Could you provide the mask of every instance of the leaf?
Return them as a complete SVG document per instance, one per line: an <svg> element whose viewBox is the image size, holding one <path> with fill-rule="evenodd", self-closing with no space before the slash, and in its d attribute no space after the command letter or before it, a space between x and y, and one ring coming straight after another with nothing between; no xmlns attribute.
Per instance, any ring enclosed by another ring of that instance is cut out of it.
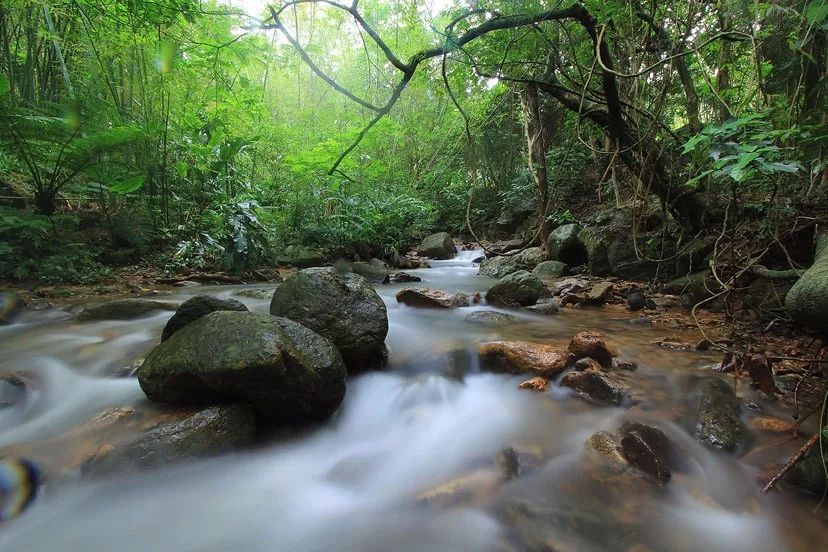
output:
<svg viewBox="0 0 828 552"><path fill-rule="evenodd" d="M9 89L9 82L7 78L3 75L0 75L0 97L4 96L8 93Z"/></svg>
<svg viewBox="0 0 828 552"><path fill-rule="evenodd" d="M179 159L175 164L175 168L176 172L180 178L185 178L187 174L188 170L188 165Z"/></svg>
<svg viewBox="0 0 828 552"><path fill-rule="evenodd" d="M697 134L685 143L683 147L682 153L686 154L696 149L696 146L706 140L709 140L709 138L703 134Z"/></svg>
<svg viewBox="0 0 828 552"><path fill-rule="evenodd" d="M121 195L124 195L135 192L144 186L144 175L136 175L128 178L120 182L110 185L109 190L114 193Z"/></svg>
<svg viewBox="0 0 828 552"><path fill-rule="evenodd" d="M828 0L813 0L808 6L805 11L805 16L809 23L822 23L828 16Z"/></svg>

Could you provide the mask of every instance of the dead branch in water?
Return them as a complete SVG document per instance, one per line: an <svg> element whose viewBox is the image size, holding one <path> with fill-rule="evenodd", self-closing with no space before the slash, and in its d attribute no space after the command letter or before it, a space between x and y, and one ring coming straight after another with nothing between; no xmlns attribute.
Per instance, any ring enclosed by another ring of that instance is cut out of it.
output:
<svg viewBox="0 0 828 552"><path fill-rule="evenodd" d="M781 479L806 455L817 442L821 434L818 430L788 461L770 480L760 493L767 494L778 482Z"/></svg>

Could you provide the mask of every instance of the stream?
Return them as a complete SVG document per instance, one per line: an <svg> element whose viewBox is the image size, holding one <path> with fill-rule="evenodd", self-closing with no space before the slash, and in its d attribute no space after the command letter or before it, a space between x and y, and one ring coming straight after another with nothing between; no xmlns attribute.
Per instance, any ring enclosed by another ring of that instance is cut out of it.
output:
<svg viewBox="0 0 828 552"><path fill-rule="evenodd" d="M157 342L170 311L127 321L76 322L66 309L22 313L15 324L0 328L0 372L25 371L38 381L22 402L0 409L0 452L27 456L58 476L48 480L40 497L18 518L0 527L0 551L360 551L433 551L748 550L752 551L825 550L826 515L810 513L815 503L787 489L760 497L761 479L789 457L802 443L782 443L788 435L760 430L750 422L756 415L790 419L790 412L741 383L736 392L755 408L743 410L743 418L751 433L748 446L733 455L707 448L692 437L697 400L692 385L718 358L700 353L668 351L651 345L653 340L678 331L629 325L630 314L597 309L564 309L555 317L510 310L515 320L492 325L463 319L475 309L503 310L480 305L452 310L417 309L397 304L394 293L412 283L376 286L389 311L389 369L349 378L347 395L336 417L321 427L270 439L268 444L210 459L189 461L149 472L92 477L71 469L94 430L85 426L97 413L116 406L152 412L135 378L120 377L124 366L146 354ZM624 377L643 401L631 409L595 406L555 384L547 394L516 389L524 377L480 373L476 350L481 342L503 339L519 339L564 345L580 329L599 329L626 359L637 361L639 369ZM599 430L616 431L624 419L641 421L662 428L681 450L683 466L663 488L630 473L614 473L587 461L584 440ZM421 285L449 291L484 292L493 282L479 276L471 260L480 252L463 252L451 261L432 261L433 268L407 271L424 279ZM161 299L180 301L202 293L240 299L253 311L268 312L269 301L236 296L240 290L261 285L180 287ZM497 467L497 455L508 446L528 453L533 464L514 479L504 479ZM469 488L442 503L423 500L423 495L459 478Z"/></svg>

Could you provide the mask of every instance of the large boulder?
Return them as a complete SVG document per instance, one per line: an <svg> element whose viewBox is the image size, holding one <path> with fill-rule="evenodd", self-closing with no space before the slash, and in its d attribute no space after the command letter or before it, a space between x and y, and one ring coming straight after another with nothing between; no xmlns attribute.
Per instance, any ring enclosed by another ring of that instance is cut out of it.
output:
<svg viewBox="0 0 828 552"><path fill-rule="evenodd" d="M493 372L515 374L531 374L548 379L553 378L563 371L567 363L567 355L565 351L550 345L520 341L500 341L482 344L479 350L482 369Z"/></svg>
<svg viewBox="0 0 828 552"><path fill-rule="evenodd" d="M137 318L159 310L175 310L178 305L172 302L147 299L133 298L128 298L124 299L119 299L86 305L82 311L78 314L77 319L84 321L109 320L123 320Z"/></svg>
<svg viewBox="0 0 828 552"><path fill-rule="evenodd" d="M550 259L555 260L574 266L582 264L586 259L586 252L583 245L579 239L580 226L575 223L560 225L550 233L547 242L547 253Z"/></svg>
<svg viewBox="0 0 828 552"><path fill-rule="evenodd" d="M464 294L459 292L452 294L444 291L421 287L416 288L407 288L402 290L395 295L398 302L412 307L429 308L443 308L448 309L469 306L469 298Z"/></svg>
<svg viewBox="0 0 828 552"><path fill-rule="evenodd" d="M502 278L512 273L523 270L526 271L532 271L537 265L543 261L543 255L541 249L537 247L533 247L524 250L517 254L500 256L485 260L481 263L478 275L498 279Z"/></svg>
<svg viewBox="0 0 828 552"><path fill-rule="evenodd" d="M740 402L728 383L718 378L710 377L702 381L700 389L699 409L695 429L695 435L702 442L713 447L728 451L733 451L738 447L746 433L746 429L740 418Z"/></svg>
<svg viewBox="0 0 828 552"><path fill-rule="evenodd" d="M226 299L205 295L199 295L191 298L184 302L177 310L164 327L161 338L162 342L167 340L177 331L192 322L212 312L219 311L235 311L244 312L248 311L247 307L239 301L231 299Z"/></svg>
<svg viewBox="0 0 828 552"><path fill-rule="evenodd" d="M554 280L564 275L567 271L567 265L562 262L554 260L549 261L545 261L538 264L532 271L540 279L545 282Z"/></svg>
<svg viewBox="0 0 828 552"><path fill-rule="evenodd" d="M486 295L486 299L489 304L505 307L525 306L534 305L543 292L544 288L542 283L538 277L532 273L524 270L512 273L498 281L493 287L489 289Z"/></svg>
<svg viewBox="0 0 828 552"><path fill-rule="evenodd" d="M430 235L423 239L417 250L417 256L428 257L435 259L449 259L455 256L455 247L450 235L445 232L442 232Z"/></svg>
<svg viewBox="0 0 828 552"><path fill-rule="evenodd" d="M217 311L204 316L182 328L150 352L138 372L139 384L151 401L181 405L209 405L232 402L247 404L262 415L276 422L292 422L325 419L335 412L344 397L346 370L339 353L330 341L298 323L266 314L230 311Z"/></svg>
<svg viewBox="0 0 828 552"><path fill-rule="evenodd" d="M256 427L255 412L247 406L239 404L213 406L193 412L186 411L159 425L134 441L123 447L116 448L104 456L96 459L86 466L85 471L98 475L105 474L120 470L142 470L163 467L175 462L198 457L213 456L232 451L253 442Z"/></svg>
<svg viewBox="0 0 828 552"><path fill-rule="evenodd" d="M356 274L340 272L322 268L312 268L299 271L289 276L274 292L270 307L270 314L291 319L329 339L339 350L349 370L355 372L372 367L384 360L385 350L384 342L388 331L388 318L385 304L366 279Z"/></svg>
<svg viewBox="0 0 828 552"><path fill-rule="evenodd" d="M795 321L824 335L828 335L828 233L822 232L817 235L814 261L812 265L793 286L786 296L785 303L786 310Z"/></svg>

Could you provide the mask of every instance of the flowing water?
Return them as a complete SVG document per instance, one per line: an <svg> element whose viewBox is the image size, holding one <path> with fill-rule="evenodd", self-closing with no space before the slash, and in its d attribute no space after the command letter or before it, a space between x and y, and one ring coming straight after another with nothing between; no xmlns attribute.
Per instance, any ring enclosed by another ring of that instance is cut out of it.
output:
<svg viewBox="0 0 828 552"><path fill-rule="evenodd" d="M779 444L786 436L752 429L749 447L733 455L707 449L691 437L695 404L694 379L708 374L713 357L661 350L650 343L666 331L628 325L626 314L597 310L567 310L549 318L514 311L515 321L484 325L463 319L479 305L451 311L416 309L397 304L393 296L403 285L377 286L389 310L389 370L350 378L346 398L336 417L324 426L245 451L151 471L98 477L81 476L76 468L91 437L114 440L125 435L98 436L88 420L109 407L125 407L152 412L135 379L122 376L123 367L156 345L169 311L130 321L77 322L64 310L24 314L14 325L0 328L1 371L23 371L37 383L20 404L0 409L0 453L26 454L54 475L36 502L21 517L0 528L0 550L169 551L324 551L693 550L824 550L827 532L824 514L811 514L812 503L786 491L759 498L760 476L792 453L799 443ZM516 389L522 378L480 373L475 350L481 342L498 339L520 339L563 344L580 328L602 330L625 358L637 361L640 369L624 377L642 401L631 409L592 406L556 385L544 395ZM612 471L590 461L582 443L597 430L615 431L626 418L648 422L665 429L682 452L682 467L661 489L631 472ZM484 291L490 284L469 261L480 253L467 251L451 261L433 262L434 268L411 271L430 287L468 292ZM197 292L236 297L256 311L268 312L268 301L235 296L244 286L202 287L176 290L171 299L182 301ZM509 446L530 460L521 476L507 480L496 467L498 453ZM778 405L740 386L739 393L760 411L747 410L743 418L784 414ZM113 425L120 434L141 430ZM442 490L454 480L454 494Z"/></svg>

